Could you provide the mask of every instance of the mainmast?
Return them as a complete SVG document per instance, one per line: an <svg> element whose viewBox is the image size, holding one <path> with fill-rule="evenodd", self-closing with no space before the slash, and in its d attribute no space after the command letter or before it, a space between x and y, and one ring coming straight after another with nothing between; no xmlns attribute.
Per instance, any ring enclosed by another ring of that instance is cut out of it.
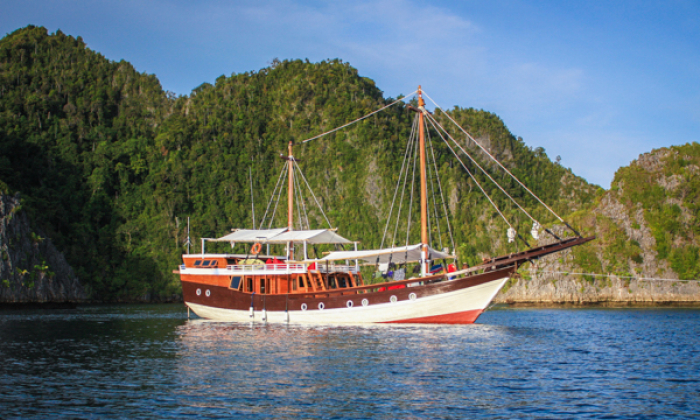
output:
<svg viewBox="0 0 700 420"><path fill-rule="evenodd" d="M427 190L426 167L426 157L425 142L424 123L425 103L422 97L421 85L418 86L419 132L420 170L420 176L421 194L420 201L421 223L421 247L422 251L421 266L421 276L426 276L429 270L428 265L428 248L429 246L427 222L428 215L427 210Z"/></svg>
<svg viewBox="0 0 700 420"><path fill-rule="evenodd" d="M293 144L293 141L289 141L288 148L288 217L288 227L289 231L293 231L293 208L294 192L293 188L294 184L294 177L293 166L294 160L292 148ZM293 249L293 243L289 242L287 246L287 253L288 261L292 259L294 254Z"/></svg>

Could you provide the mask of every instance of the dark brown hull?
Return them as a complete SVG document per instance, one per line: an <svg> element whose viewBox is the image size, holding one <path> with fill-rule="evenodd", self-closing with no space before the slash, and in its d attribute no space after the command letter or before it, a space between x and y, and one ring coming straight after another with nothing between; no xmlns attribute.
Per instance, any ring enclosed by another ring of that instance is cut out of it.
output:
<svg viewBox="0 0 700 420"><path fill-rule="evenodd" d="M341 289L305 293L263 294L246 293L226 287L228 276L224 275L210 276L181 273L184 302L197 313L206 318L235 321L308 322L406 322L429 323L472 323L484 311L508 278L516 271L519 264L589 241L594 238L573 238L555 244L497 258L475 269L484 272L462 274L456 278L444 274L435 276ZM222 281L210 278L220 276Z"/></svg>

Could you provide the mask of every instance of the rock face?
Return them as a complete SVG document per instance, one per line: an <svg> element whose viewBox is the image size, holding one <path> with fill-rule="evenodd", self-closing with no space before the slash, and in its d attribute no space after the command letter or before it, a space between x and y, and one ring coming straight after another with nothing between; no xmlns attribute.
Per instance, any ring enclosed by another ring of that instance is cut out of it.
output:
<svg viewBox="0 0 700 420"><path fill-rule="evenodd" d="M56 250L50 239L46 238L37 230L31 228L27 217L21 208L19 194L14 197L0 194L0 303L40 303L79 302L86 299L86 293L72 269L67 263L62 254Z"/></svg>
<svg viewBox="0 0 700 420"><path fill-rule="evenodd" d="M642 155L629 166L619 169L611 188L600 196L591 210L576 218L576 224L583 227L586 236L595 235L598 239L585 245L550 256L520 270L518 276L510 280L494 301L504 303L641 303L700 302L700 245L697 234L700 230L698 218L700 179L700 145L694 144L660 149ZM565 234L562 228L556 227L557 235ZM538 245L544 245L548 238L541 238Z"/></svg>
<svg viewBox="0 0 700 420"><path fill-rule="evenodd" d="M567 304L594 304L617 303L631 304L648 303L700 303L700 282L668 279L649 280L637 278L620 277L613 274L593 277L580 275L580 270L568 271L575 267L570 250L558 256L547 257L529 268L518 277L511 279L494 301L498 303Z"/></svg>

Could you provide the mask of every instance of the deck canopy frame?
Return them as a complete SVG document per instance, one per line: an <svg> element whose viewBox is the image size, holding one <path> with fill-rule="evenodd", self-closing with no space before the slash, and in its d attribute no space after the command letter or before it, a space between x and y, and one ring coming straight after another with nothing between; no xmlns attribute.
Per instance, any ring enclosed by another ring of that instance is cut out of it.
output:
<svg viewBox="0 0 700 420"><path fill-rule="evenodd" d="M371 250L353 251L340 251L332 252L322 258L304 261L307 262L321 262L343 260L361 260L369 264L373 265L378 263L383 264L392 262L398 264L421 262L421 248L422 244L416 244L407 246ZM429 248L428 251L430 260L445 259L455 259L454 255Z"/></svg>
<svg viewBox="0 0 700 420"><path fill-rule="evenodd" d="M332 230L327 229L307 230L297 230L291 231L287 228L280 228L276 229L260 229L256 230L246 229L241 229L219 238L211 239L206 239L210 242L256 243L275 244L285 244L289 242L293 242L313 244L350 244L354 242L339 235Z"/></svg>
<svg viewBox="0 0 700 420"><path fill-rule="evenodd" d="M304 259L306 259L306 246L323 244L338 245L354 244L357 249L357 242L354 242L337 234L334 230L328 229L304 230L289 230L289 228L278 228L276 229L240 229L222 237L218 238L202 238L202 254L204 254L205 242L228 242L233 246L237 243L257 243L269 245L284 245L288 246L292 243L302 243L304 246Z"/></svg>
<svg viewBox="0 0 700 420"><path fill-rule="evenodd" d="M231 233L222 237L208 239L209 242L221 242L244 243L261 243L266 242L275 237L288 231L288 228L267 229L238 229Z"/></svg>
<svg viewBox="0 0 700 420"><path fill-rule="evenodd" d="M352 244L353 242L339 235L333 231L328 229L319 229L315 230L300 230L288 231L267 240L266 243L275 244L284 244L288 242L314 244L333 244L337 245Z"/></svg>

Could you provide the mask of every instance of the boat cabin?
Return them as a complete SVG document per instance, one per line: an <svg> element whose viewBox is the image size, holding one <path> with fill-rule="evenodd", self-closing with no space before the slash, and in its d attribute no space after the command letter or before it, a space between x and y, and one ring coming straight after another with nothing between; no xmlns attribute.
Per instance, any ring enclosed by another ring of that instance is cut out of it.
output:
<svg viewBox="0 0 700 420"><path fill-rule="evenodd" d="M323 265L312 263L288 262L285 256L269 255L220 254L191 254L182 256L184 264L180 268L196 277L198 282L226 287L245 293L268 294L309 293L351 288L363 285L362 277L357 266L331 264Z"/></svg>

